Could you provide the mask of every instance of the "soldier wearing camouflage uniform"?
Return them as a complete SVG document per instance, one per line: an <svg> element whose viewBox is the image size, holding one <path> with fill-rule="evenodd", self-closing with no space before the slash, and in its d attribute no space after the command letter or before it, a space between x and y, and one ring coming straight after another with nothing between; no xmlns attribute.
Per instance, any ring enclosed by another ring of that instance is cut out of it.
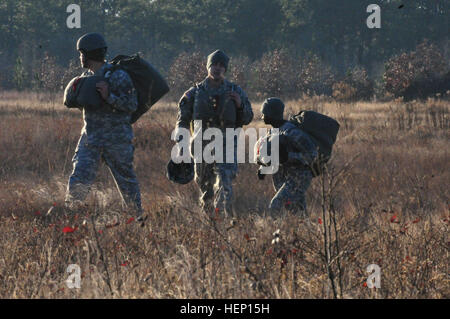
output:
<svg viewBox="0 0 450 319"><path fill-rule="evenodd" d="M223 149L225 155L227 147L225 138L226 128L237 128L250 123L253 118L253 113L250 102L245 92L237 85L225 79L225 73L228 67L229 58L224 52L217 50L208 56L207 63L208 76L204 80L185 92L178 104L179 108L176 129L181 128L189 129L192 121L194 121L192 142L194 141L197 133L211 127L220 129L224 136ZM195 162L194 168L195 172L195 180L201 191L200 203L205 213L210 215L214 212L223 212L227 215L233 215L232 206L232 182L237 173L237 136L234 140L234 163L215 163ZM197 127L200 119L202 130Z"/></svg>
<svg viewBox="0 0 450 319"><path fill-rule="evenodd" d="M272 199L269 208L274 215L279 214L283 208L290 212L306 218L306 203L305 194L311 182L313 175L310 168L313 162L317 159L318 155L316 146L308 134L300 129L292 123L283 119L284 104L279 98L268 98L262 105L261 109L263 122L279 129L279 155L280 165L278 170L273 176L273 183L276 193ZM265 177L258 170L258 175L261 180ZM266 137L274 134L271 129Z"/></svg>
<svg viewBox="0 0 450 319"><path fill-rule="evenodd" d="M120 69L114 70L112 65L105 60L107 46L102 36L96 33L90 33L81 37L77 43L77 49L80 53L80 59L82 67L90 69L82 75L91 75L102 76L105 80L97 83L96 87L102 99L102 105L97 108L91 108L83 107L83 114L84 124L78 144L73 159L73 171L69 179L66 195L66 206L73 209L84 200L96 175L100 160L103 159L109 168L125 202L128 208L136 212L138 216L138 220L142 219L142 209L139 185L133 167L134 147L132 143L133 131L130 122L131 115L138 107L137 94L129 74Z"/></svg>

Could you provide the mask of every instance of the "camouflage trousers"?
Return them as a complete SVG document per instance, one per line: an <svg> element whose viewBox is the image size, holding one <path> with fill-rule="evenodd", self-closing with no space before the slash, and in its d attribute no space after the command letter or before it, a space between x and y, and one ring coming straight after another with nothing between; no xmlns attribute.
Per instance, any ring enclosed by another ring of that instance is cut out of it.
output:
<svg viewBox="0 0 450 319"><path fill-rule="evenodd" d="M195 180L199 187L201 192L200 199L200 204L205 213L210 215L217 211L224 212L229 216L233 216L232 203L233 192L232 191L232 182L237 173L237 163L213 163L209 164L205 163L195 163Z"/></svg>
<svg viewBox="0 0 450 319"><path fill-rule="evenodd" d="M134 146L130 143L113 144L100 146L87 144L87 134L83 134L80 139L73 158L73 171L69 179L66 194L66 205L70 206L75 203L84 201L96 176L101 158L102 158L110 170L123 199L128 209L133 209L139 216L142 212L141 199L139 185L133 167Z"/></svg>
<svg viewBox="0 0 450 319"><path fill-rule="evenodd" d="M280 213L283 208L290 212L297 215L306 216L306 207L307 209L305 194L311 183L313 177L311 171L292 168L287 171L282 171L273 175L273 183L276 193L272 199L269 207L272 213L275 215Z"/></svg>

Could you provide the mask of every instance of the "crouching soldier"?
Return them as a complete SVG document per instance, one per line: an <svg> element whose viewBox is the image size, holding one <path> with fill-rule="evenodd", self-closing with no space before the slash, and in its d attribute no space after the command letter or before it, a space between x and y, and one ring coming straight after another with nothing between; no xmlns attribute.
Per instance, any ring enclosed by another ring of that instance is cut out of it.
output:
<svg viewBox="0 0 450 319"><path fill-rule="evenodd" d="M95 178L101 158L109 168L120 191L122 197L128 208L135 212L138 220L142 221L142 211L140 190L133 166L134 147L132 143L133 131L130 122L131 115L138 107L137 94L132 81L128 73L120 69L114 70L112 65L105 60L107 46L103 37L97 33L89 33L82 36L77 43L77 49L80 54L80 60L82 67L89 70L82 75L83 86L91 85L93 93L88 105L81 105L83 113L84 124L78 144L73 159L73 171L69 179L66 194L66 207L74 209L84 200Z"/></svg>
<svg viewBox="0 0 450 319"><path fill-rule="evenodd" d="M278 98L268 98L262 105L261 109L263 122L279 130L271 129L268 134L259 141L270 141L273 134L278 134L279 154L279 167L276 173L272 175L273 179L273 183L276 193L272 199L269 207L273 216L277 215L284 209L292 213L306 218L306 203L305 194L311 183L313 176L310 168L318 156L317 146L308 134L289 121L283 119L284 103ZM262 167L258 169L258 178L263 179L265 175L261 173ZM257 162L261 164L261 162L257 157Z"/></svg>

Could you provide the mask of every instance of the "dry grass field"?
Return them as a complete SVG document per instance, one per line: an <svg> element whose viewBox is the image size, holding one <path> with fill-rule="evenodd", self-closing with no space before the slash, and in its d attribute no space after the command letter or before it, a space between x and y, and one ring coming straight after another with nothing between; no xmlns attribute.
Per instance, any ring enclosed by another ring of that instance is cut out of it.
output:
<svg viewBox="0 0 450 319"><path fill-rule="evenodd" d="M256 177L257 165L241 164L234 185L235 207L239 216L236 221L220 217L210 220L200 212L196 201L198 194L196 184L175 185L165 178L165 168L173 143L170 139L176 116L175 103L160 102L135 125L135 166L141 186L144 208L149 217L145 227L140 227L126 210L121 209L118 193L108 170L102 166L85 208L73 217L46 215L50 207L62 206L66 184L72 168L72 158L82 125L81 112L64 108L60 95L0 91L0 298L446 298L450 297L449 257L450 191L450 105L449 101L431 100L406 104L399 101L341 104L322 98L315 98L287 102L287 112L293 113L303 109L314 109L337 118L341 127L328 173L314 179L307 195L310 218L303 220L290 216L268 217L265 210L274 194L270 177L261 182ZM69 275L66 270L69 264L78 264L81 269L81 289L69 289L65 282ZM381 267L381 288L368 289L366 268L371 263ZM250 126L261 127L259 102L252 101L256 117ZM274 234L278 229L280 236L275 240Z"/></svg>

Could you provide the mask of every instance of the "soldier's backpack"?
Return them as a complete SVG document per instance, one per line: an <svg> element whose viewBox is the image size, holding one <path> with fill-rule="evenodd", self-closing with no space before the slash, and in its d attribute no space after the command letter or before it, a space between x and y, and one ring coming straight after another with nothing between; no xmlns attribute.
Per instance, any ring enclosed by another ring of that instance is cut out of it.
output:
<svg viewBox="0 0 450 319"><path fill-rule="evenodd" d="M318 159L312 164L311 170L314 176L320 175L323 171L324 166L329 160L331 156L333 146L336 140L340 125L336 120L323 114L313 111L307 111L303 110L297 114L290 117L289 121L304 131L308 133L317 146L319 155Z"/></svg>
<svg viewBox="0 0 450 319"><path fill-rule="evenodd" d="M169 91L169 87L164 79L158 71L148 62L143 59L137 54L131 56L119 55L109 62L116 68L113 69L122 69L129 74L133 82L133 84L137 92L138 102L138 107L131 117L131 123L135 122Z"/></svg>

